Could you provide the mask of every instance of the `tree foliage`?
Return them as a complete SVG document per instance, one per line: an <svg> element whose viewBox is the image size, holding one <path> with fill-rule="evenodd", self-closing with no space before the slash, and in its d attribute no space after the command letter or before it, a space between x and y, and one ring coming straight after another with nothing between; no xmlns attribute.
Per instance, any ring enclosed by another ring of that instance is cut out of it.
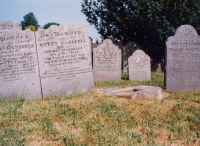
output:
<svg viewBox="0 0 200 146"><path fill-rule="evenodd" d="M29 26L34 26L34 27L36 31L39 27L38 21L37 20L33 12L31 12L27 14L23 17L24 19L25 20L21 21L21 25L23 30L24 30Z"/></svg>
<svg viewBox="0 0 200 146"><path fill-rule="evenodd" d="M50 22L46 24L43 26L43 29L48 29L50 26L55 25L59 26L60 24L54 22Z"/></svg>
<svg viewBox="0 0 200 146"><path fill-rule="evenodd" d="M111 36L116 40L118 40L125 44L129 42L135 42L147 53L155 60L159 61L164 58L165 50L165 43L167 38L175 32L176 28L183 24L188 24L193 25L200 33L200 0L136 0L83 0L82 5L82 11L87 17L88 22L96 27L96 28L103 38L107 38Z"/></svg>
<svg viewBox="0 0 200 146"><path fill-rule="evenodd" d="M25 29L29 29L34 32L36 31L35 27L32 25L28 25L30 26L25 26Z"/></svg>

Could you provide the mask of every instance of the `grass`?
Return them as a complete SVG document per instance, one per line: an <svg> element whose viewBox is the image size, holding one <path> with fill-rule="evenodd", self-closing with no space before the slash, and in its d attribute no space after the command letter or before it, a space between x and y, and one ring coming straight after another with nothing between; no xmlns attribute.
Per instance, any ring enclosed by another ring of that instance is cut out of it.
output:
<svg viewBox="0 0 200 146"><path fill-rule="evenodd" d="M111 146L115 145L120 146L124 145L131 146L139 145L146 146L160 146L179 145L196 146L200 145L200 93L170 94L165 100L161 101L132 100L114 97L111 97L103 95L102 90L107 87L126 86L139 85L143 84L148 85L153 85L163 87L163 73L152 73L152 81L144 82L133 82L126 80L117 83L111 82L95 82L96 89L93 93L87 93L79 95L75 95L66 97L57 97L49 99L28 101L24 100L10 101L0 100L0 145L5 146L41 146L92 146L96 145L101 146ZM123 74L123 79L127 79L127 75Z"/></svg>

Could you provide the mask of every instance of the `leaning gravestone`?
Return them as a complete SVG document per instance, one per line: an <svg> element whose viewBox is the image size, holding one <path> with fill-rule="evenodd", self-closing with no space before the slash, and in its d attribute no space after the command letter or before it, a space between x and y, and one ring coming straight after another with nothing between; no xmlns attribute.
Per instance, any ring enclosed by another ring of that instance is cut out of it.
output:
<svg viewBox="0 0 200 146"><path fill-rule="evenodd" d="M37 58L37 54L34 33L29 30L23 31L16 29L12 29L12 31L6 30L2 31L2 33L0 33L0 98L28 98L26 99L38 98L42 97L41 92L39 75Z"/></svg>
<svg viewBox="0 0 200 146"><path fill-rule="evenodd" d="M82 92L91 91L93 90L93 78L91 56L91 48L89 38L86 31L85 27L78 27L59 25L61 26L53 26L46 30L39 29L36 33L36 40L38 49L38 53L40 70L40 74L42 87L43 97L62 96L74 93L78 93Z"/></svg>
<svg viewBox="0 0 200 146"><path fill-rule="evenodd" d="M169 37L167 43L167 52L166 79L166 87L167 91L174 92L179 92L196 91L200 91L200 38L197 33L195 29L192 26L188 25L183 25L178 28L175 34L175 36Z"/></svg>
<svg viewBox="0 0 200 146"><path fill-rule="evenodd" d="M151 70L150 57L141 50L136 50L131 57L130 56L128 60L129 72L129 80L136 81L146 81L151 80Z"/></svg>
<svg viewBox="0 0 200 146"><path fill-rule="evenodd" d="M120 81L121 79L121 50L117 47L119 46L114 45L111 40L107 39L105 40L104 40L103 44L102 44L93 50L93 66L94 76L95 80L114 81Z"/></svg>

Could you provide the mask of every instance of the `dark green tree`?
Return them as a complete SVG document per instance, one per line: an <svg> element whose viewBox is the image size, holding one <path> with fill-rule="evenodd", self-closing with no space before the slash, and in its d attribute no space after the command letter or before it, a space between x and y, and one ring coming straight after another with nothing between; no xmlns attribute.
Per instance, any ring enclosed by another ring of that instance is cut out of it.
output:
<svg viewBox="0 0 200 146"><path fill-rule="evenodd" d="M160 61L164 58L165 52L165 43L167 38L174 33L177 27L184 24L189 24L193 26L200 32L200 0L83 0L82 5L82 12L87 16L87 20L90 24L94 25L103 38L107 38L111 35L114 40L121 41L122 45L131 42L135 42L142 49L151 56L154 61Z"/></svg>
<svg viewBox="0 0 200 146"><path fill-rule="evenodd" d="M43 29L48 29L50 26L55 25L59 26L60 24L54 22L50 22L46 24L43 26Z"/></svg>
<svg viewBox="0 0 200 146"><path fill-rule="evenodd" d="M36 31L39 27L38 21L37 20L33 12L31 12L27 14L23 17L24 19L25 20L21 21L21 25L23 30L24 30L29 26L34 26L34 27Z"/></svg>

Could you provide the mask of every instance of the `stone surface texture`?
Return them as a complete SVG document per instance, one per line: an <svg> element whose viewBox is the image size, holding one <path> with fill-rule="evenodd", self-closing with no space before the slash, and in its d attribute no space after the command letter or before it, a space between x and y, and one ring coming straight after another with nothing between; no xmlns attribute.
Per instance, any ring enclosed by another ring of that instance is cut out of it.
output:
<svg viewBox="0 0 200 146"><path fill-rule="evenodd" d="M45 97L63 96L85 92L92 91L94 86L91 57L91 48L87 32L84 26L75 26L61 25L59 26L53 26L46 30L40 29L35 33L29 30L24 31L17 29L3 30L0 34L0 98L7 98L11 99L18 98L32 99Z"/></svg>
<svg viewBox="0 0 200 146"><path fill-rule="evenodd" d="M21 29L21 27L10 21L0 21L0 32L1 34L3 30L17 29Z"/></svg>
<svg viewBox="0 0 200 146"><path fill-rule="evenodd" d="M151 70L150 57L141 50L136 50L131 57L130 56L128 60L129 72L129 80L134 81L146 81L151 80Z"/></svg>
<svg viewBox="0 0 200 146"><path fill-rule="evenodd" d="M117 46L109 39L105 39L107 40L104 40L103 44L99 45L97 48L94 48L93 53L93 68L94 76L95 80L110 81L120 81L121 79L121 51L118 46Z"/></svg>
<svg viewBox="0 0 200 146"><path fill-rule="evenodd" d="M12 31L6 30L2 31L2 33L0 33L0 98L5 98L9 99L14 98L25 98L27 99L40 98L42 97L41 92L39 75L37 57L36 47L34 33L29 30L23 31L16 29L12 29Z"/></svg>
<svg viewBox="0 0 200 146"><path fill-rule="evenodd" d="M181 25L177 30L174 36L169 37L166 43L167 47L166 68L166 87L167 91L172 92L189 92L200 91L200 38L196 31L192 26L188 25Z"/></svg>
<svg viewBox="0 0 200 146"><path fill-rule="evenodd" d="M107 89L106 88L105 93L106 95L110 96L125 97L133 99L139 99L156 100L162 100L164 96L163 95L162 88L158 87L148 86L134 86L132 87L126 87L118 88L120 87Z"/></svg>
<svg viewBox="0 0 200 146"><path fill-rule="evenodd" d="M43 97L59 96L63 96L71 94L75 94L90 91L92 91L94 86L91 57L91 46L87 32L84 26L76 27L67 25L63 25L57 26L55 25L46 30L41 29L36 32L36 40L38 48L39 63Z"/></svg>

